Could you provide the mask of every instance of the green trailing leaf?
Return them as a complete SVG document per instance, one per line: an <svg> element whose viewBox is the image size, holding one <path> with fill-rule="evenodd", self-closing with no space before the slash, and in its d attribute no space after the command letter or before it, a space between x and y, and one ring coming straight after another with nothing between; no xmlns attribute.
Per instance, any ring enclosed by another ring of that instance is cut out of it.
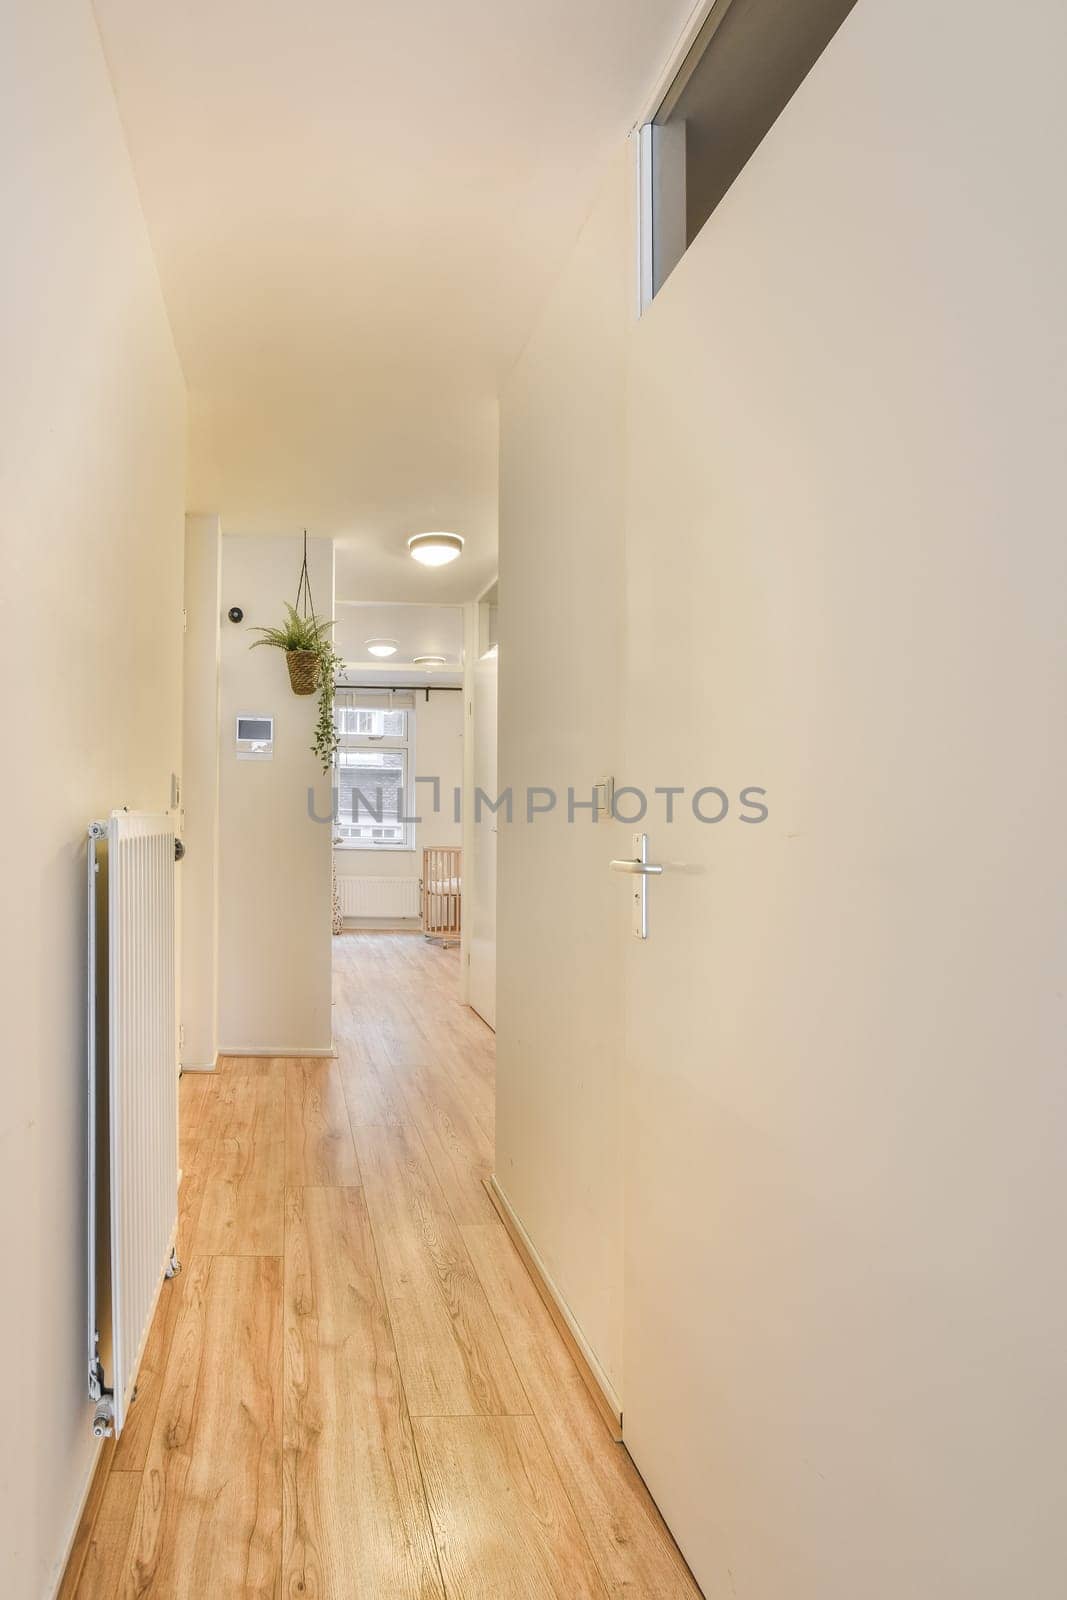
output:
<svg viewBox="0 0 1067 1600"><path fill-rule="evenodd" d="M313 652L319 657L320 673L317 716L311 749L321 762L323 773L328 774L332 770L339 741L334 722L334 694L337 674L345 668L343 659L336 650L329 631L335 626L333 620L320 621L312 615L304 616L291 604L286 604L286 618L281 627L258 627L253 630L262 635L250 647L268 646L287 652Z"/></svg>
<svg viewBox="0 0 1067 1600"><path fill-rule="evenodd" d="M320 759L323 774L329 774L333 767L339 742L334 716L334 700L337 674L344 670L344 660L336 651L331 639L325 637L318 648L320 660L320 683L318 705L314 736L311 750Z"/></svg>

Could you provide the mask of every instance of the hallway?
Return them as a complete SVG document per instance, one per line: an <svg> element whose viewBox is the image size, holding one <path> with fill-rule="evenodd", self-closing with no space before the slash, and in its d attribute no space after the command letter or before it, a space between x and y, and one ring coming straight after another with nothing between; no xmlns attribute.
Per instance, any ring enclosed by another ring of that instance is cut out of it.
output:
<svg viewBox="0 0 1067 1600"><path fill-rule="evenodd" d="M335 1060L226 1059L214 1075L186 1075L181 1082L181 1276L164 1286L129 1423L97 1481L64 1596L227 1600L247 1596L568 1600L678 1600L698 1594L627 1455L613 1439L487 1195L492 1154L494 1038L457 996L458 956L410 935L354 934L335 939Z"/></svg>

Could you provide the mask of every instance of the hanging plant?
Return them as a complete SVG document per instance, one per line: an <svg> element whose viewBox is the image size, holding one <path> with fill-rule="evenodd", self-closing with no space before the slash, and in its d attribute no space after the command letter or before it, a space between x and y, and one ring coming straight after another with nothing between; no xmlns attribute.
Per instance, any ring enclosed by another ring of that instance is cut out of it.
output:
<svg viewBox="0 0 1067 1600"><path fill-rule="evenodd" d="M323 773L328 775L332 769L339 743L339 738L334 719L334 704L336 677L344 671L345 661L336 651L332 640L328 637L323 637L318 652L320 667L319 700L312 749L320 761Z"/></svg>
<svg viewBox="0 0 1067 1600"><path fill-rule="evenodd" d="M296 695L311 695L320 687L321 671L321 654L324 643L329 644L328 631L334 624L299 615L294 606L286 604L286 621L279 627L253 629L262 635L250 648L266 645L285 651L292 690Z"/></svg>
<svg viewBox="0 0 1067 1600"><path fill-rule="evenodd" d="M319 758L324 774L331 771L339 740L334 724L334 696L336 675L345 668L343 659L337 652L329 633L335 622L316 618L311 595L307 561L307 534L305 530L303 560L295 604L286 604L286 619L280 627L258 627L254 630L262 635L250 647L266 646L284 650L293 693L302 696L318 692L319 697L312 751Z"/></svg>

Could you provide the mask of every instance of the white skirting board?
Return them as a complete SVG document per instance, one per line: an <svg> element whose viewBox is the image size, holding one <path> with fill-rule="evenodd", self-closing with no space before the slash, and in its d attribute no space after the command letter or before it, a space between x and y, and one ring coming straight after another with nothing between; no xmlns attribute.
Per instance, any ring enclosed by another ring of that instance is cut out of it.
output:
<svg viewBox="0 0 1067 1600"><path fill-rule="evenodd" d="M49 1600L57 1600L63 1586L67 1570L87 1506L105 1442L104 1438L96 1438L94 1442L94 1447L90 1466L58 1566L53 1572L49 1594Z"/></svg>
<svg viewBox="0 0 1067 1600"><path fill-rule="evenodd" d="M289 1045L244 1045L222 1046L219 1050L219 1057L254 1057L279 1058L336 1057L336 1047L332 1044L328 1046L305 1047Z"/></svg>
<svg viewBox="0 0 1067 1600"><path fill-rule="evenodd" d="M488 1181L497 1202L504 1211L536 1266L543 1282L576 1343L593 1379L599 1388L613 1413L618 1417L622 1417L622 1407L618 1394L588 1342L561 1292L548 1271L538 1251L495 1176L491 1176Z"/></svg>
<svg viewBox="0 0 1067 1600"><path fill-rule="evenodd" d="M343 932L351 934L377 932L404 933L422 933L423 926L420 918L357 918L345 917Z"/></svg>

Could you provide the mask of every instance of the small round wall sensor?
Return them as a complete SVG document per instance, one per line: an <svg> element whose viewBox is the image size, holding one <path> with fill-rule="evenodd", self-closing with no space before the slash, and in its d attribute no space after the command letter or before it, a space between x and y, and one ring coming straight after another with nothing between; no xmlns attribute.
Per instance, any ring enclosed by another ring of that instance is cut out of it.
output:
<svg viewBox="0 0 1067 1600"><path fill-rule="evenodd" d="M229 619L232 623L237 624L243 621L244 617L244 613L241 607L234 606L229 609L228 614Z"/></svg>

